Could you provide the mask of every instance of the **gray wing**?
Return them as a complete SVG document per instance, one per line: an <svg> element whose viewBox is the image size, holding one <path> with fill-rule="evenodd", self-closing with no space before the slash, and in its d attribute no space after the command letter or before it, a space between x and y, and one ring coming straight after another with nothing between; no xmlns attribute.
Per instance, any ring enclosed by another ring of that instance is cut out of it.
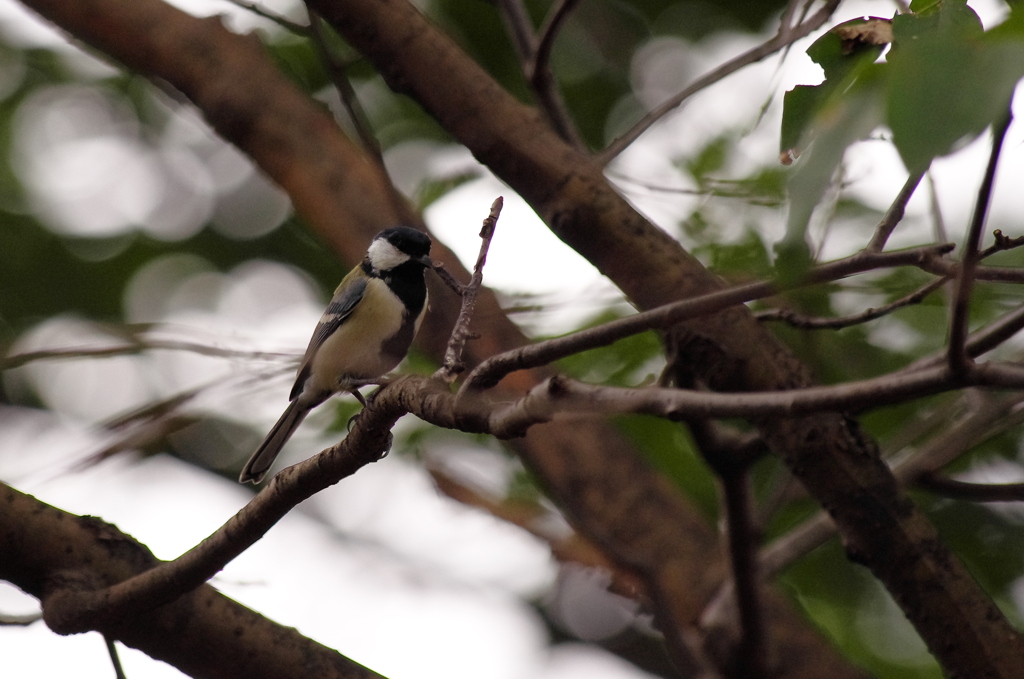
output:
<svg viewBox="0 0 1024 679"><path fill-rule="evenodd" d="M310 371L313 356L326 339L343 323L347 320L363 297L367 286L367 278L358 278L350 284L342 283L343 290L335 295L321 317L309 343L289 398L293 400L301 393Z"/></svg>

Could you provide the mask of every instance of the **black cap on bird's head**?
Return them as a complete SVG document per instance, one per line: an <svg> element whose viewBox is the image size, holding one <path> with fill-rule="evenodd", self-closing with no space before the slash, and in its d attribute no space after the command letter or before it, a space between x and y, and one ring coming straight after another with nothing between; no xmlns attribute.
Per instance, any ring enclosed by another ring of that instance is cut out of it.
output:
<svg viewBox="0 0 1024 679"><path fill-rule="evenodd" d="M374 269L381 271L387 271L410 261L418 263L426 267L432 267L433 264L429 257L432 241L425 233L409 227L400 226L386 229L376 235L367 252L367 258Z"/></svg>
<svg viewBox="0 0 1024 679"><path fill-rule="evenodd" d="M390 228L380 232L374 239L385 239L402 252L413 258L418 258L429 254L432 242L428 235L418 230L408 227L401 226Z"/></svg>

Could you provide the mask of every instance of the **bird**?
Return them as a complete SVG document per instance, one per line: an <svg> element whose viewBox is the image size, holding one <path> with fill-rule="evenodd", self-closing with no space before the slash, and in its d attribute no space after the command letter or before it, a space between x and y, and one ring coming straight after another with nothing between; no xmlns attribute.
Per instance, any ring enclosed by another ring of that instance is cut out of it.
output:
<svg viewBox="0 0 1024 679"><path fill-rule="evenodd" d="M302 359L285 411L244 467L239 478L240 483L260 483L285 444L310 411L336 392L350 392L365 406L359 387L374 383L397 366L404 358L421 323L427 306L426 269L434 266L429 254L432 242L427 234L405 225L384 229L374 237L363 260L343 278L317 325Z"/></svg>

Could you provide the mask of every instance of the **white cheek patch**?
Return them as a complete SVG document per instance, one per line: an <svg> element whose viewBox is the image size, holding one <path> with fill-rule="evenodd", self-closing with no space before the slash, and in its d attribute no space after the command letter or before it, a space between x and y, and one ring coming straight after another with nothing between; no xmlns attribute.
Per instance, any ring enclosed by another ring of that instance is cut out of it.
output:
<svg viewBox="0 0 1024 679"><path fill-rule="evenodd" d="M372 242L368 250L368 256L371 266L378 271L386 271L394 268L409 261L410 257L406 254L400 251L393 245L385 239L377 239Z"/></svg>

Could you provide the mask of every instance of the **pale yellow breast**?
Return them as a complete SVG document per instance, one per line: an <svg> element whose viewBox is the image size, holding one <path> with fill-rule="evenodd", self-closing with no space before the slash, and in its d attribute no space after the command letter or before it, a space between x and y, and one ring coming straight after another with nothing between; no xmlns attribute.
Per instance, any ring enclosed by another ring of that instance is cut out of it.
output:
<svg viewBox="0 0 1024 679"><path fill-rule="evenodd" d="M363 298L346 321L320 346L312 360L310 380L314 389L335 391L348 388L346 382L375 379L394 369L401 360L383 355L380 349L382 343L399 331L404 321L405 307L381 279L369 279Z"/></svg>

